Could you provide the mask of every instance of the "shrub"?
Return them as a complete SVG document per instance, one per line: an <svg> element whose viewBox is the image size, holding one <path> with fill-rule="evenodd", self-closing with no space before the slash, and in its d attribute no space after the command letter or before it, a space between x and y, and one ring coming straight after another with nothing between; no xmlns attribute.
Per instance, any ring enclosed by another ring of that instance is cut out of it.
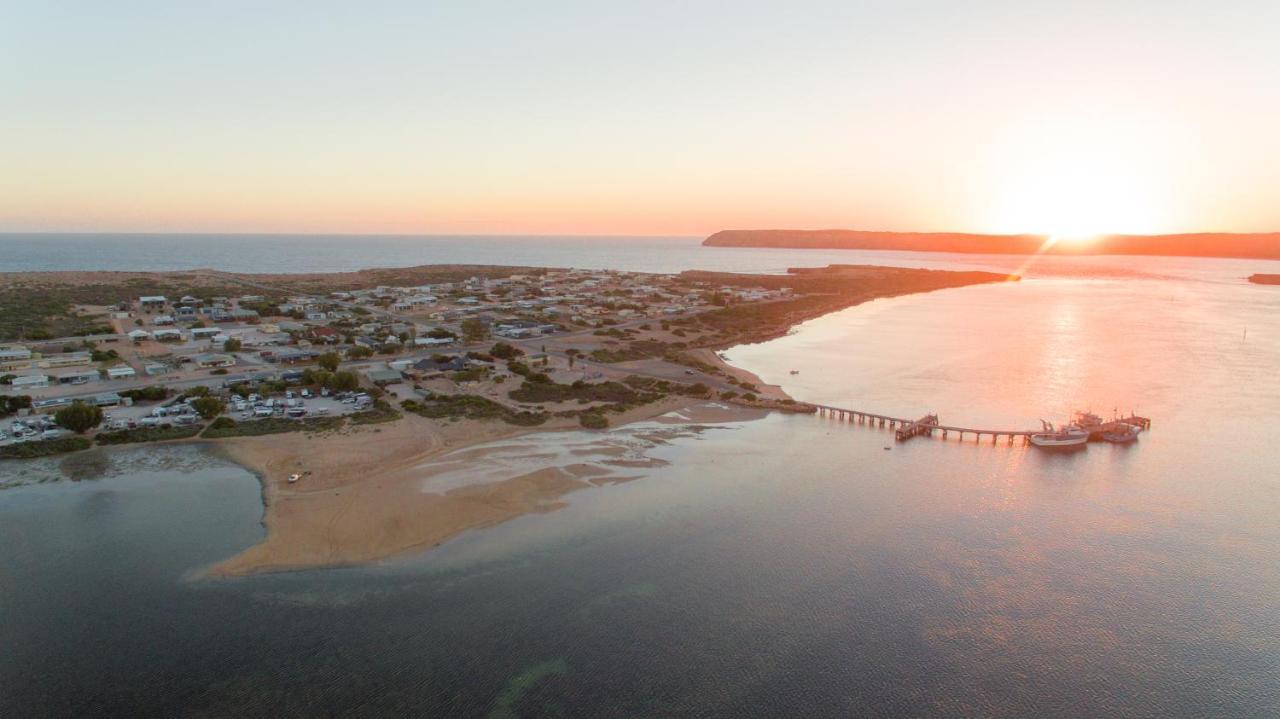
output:
<svg viewBox="0 0 1280 719"><path fill-rule="evenodd" d="M584 412L579 415L579 421L581 426L588 429L606 429L609 425L608 419L602 414L598 412L592 411L590 412Z"/></svg>
<svg viewBox="0 0 1280 719"><path fill-rule="evenodd" d="M159 427L150 427L99 433L96 438L97 443L101 445L110 445L183 439L196 436L203 428L200 424L185 426L177 426L167 425Z"/></svg>
<svg viewBox="0 0 1280 719"><path fill-rule="evenodd" d="M14 444L0 448L0 459L16 459L41 457L87 449L91 447L92 443L88 438L79 436L52 440Z"/></svg>
<svg viewBox="0 0 1280 719"><path fill-rule="evenodd" d="M55 414L56 421L59 426L73 431L78 434L82 434L86 431L99 425L103 418L103 412L100 407L79 401L75 401L70 405L58 409Z"/></svg>

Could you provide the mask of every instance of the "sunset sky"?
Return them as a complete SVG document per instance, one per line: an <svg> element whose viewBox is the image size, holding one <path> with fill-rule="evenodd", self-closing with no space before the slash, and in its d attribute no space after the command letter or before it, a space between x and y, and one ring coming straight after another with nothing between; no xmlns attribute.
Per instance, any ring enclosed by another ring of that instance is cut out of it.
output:
<svg viewBox="0 0 1280 719"><path fill-rule="evenodd" d="M0 231L144 231L661 234L705 234L724 228L777 227L1068 233L1280 230L1280 2L633 2L52 2L8 0L0 13Z"/></svg>

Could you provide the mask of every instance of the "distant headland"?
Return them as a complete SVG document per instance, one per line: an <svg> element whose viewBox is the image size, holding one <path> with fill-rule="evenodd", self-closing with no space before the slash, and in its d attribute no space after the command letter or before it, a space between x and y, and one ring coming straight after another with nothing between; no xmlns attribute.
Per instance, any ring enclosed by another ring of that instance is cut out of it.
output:
<svg viewBox="0 0 1280 719"><path fill-rule="evenodd" d="M1040 235L1007 235L870 231L837 229L813 230L724 230L707 237L702 245L717 247L758 247L808 249L844 249L1001 254L1035 254L1041 252L1058 255L1134 255L1208 257L1258 259L1280 259L1280 233L1202 233L1159 235L1109 235L1082 242L1059 242L1044 248L1047 237Z"/></svg>

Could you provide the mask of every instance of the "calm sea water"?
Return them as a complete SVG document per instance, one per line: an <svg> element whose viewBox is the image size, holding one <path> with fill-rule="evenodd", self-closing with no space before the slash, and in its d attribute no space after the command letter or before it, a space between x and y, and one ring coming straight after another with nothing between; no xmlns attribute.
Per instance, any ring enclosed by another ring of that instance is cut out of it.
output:
<svg viewBox="0 0 1280 719"><path fill-rule="evenodd" d="M1019 446L917 440L893 447L889 433L807 416L774 416L655 443L644 427L615 430L613 440L668 463L633 481L574 493L566 508L465 535L428 553L375 566L217 581L198 579L198 569L261 538L259 487L252 475L195 447L122 449L0 467L0 716L614 716L1275 717L1280 711L1280 460L1272 432L1280 411L1280 291L1241 282L1258 263L1152 259L1135 268L1110 259L1042 263L1026 281L878 301L807 323L789 337L728 352L731 358L799 397L905 414L935 410L951 422L1022 427L1080 406L1139 411L1156 421L1135 447L1094 446L1075 454L1047 454ZM536 435L530 455L545 457L591 434ZM1004 271L1015 258L976 258ZM915 255L917 261L948 265L949 257Z"/></svg>

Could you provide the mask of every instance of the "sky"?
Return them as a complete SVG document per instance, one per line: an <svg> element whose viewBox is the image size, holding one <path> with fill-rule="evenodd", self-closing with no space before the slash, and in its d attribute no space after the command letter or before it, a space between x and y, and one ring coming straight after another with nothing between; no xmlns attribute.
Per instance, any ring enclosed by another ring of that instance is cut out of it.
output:
<svg viewBox="0 0 1280 719"><path fill-rule="evenodd" d="M1280 230L1280 44L1280 2L979 2L786 2L527 2L95 2L0 0L0 231L447 233L701 235L728 228L829 228L1070 234Z"/></svg>

